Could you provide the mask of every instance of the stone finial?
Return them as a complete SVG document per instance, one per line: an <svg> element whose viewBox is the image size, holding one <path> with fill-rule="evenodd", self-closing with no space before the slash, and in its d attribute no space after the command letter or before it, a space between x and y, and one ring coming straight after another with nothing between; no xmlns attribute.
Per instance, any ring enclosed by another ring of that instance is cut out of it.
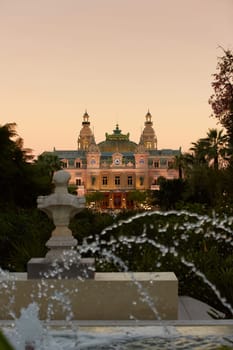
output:
<svg viewBox="0 0 233 350"><path fill-rule="evenodd" d="M69 173L67 171L61 170L56 172L55 171L53 178L53 182L55 186L55 193L68 193L68 184L71 177Z"/></svg>
<svg viewBox="0 0 233 350"><path fill-rule="evenodd" d="M50 278L94 278L95 264L95 258L81 258L78 252L74 249L77 245L77 241L73 236L71 231L69 228L70 219L77 213L85 208L85 196L79 197L68 193L68 183L70 179L70 175L67 171L61 170L56 172L53 177L53 180L55 187L54 193L46 196L41 196L37 198L38 208L46 213L53 222L55 226L51 238L47 241L46 245L49 249L45 257L46 258L32 258L28 263L28 278L35 279L43 277ZM55 264L57 268L55 269Z"/></svg>
<svg viewBox="0 0 233 350"><path fill-rule="evenodd" d="M55 228L52 232L52 236L46 244L46 246L51 250L47 253L46 257L51 259L52 258L60 256L62 251L69 250L77 245L77 240L72 236L72 232L68 227L71 218L75 216L79 212L85 208L85 198L72 195L68 193L68 183L70 179L70 174L64 170L56 171L53 177L53 181L55 185L55 192L47 196L42 196L38 197L37 201L39 209L45 212L53 221Z"/></svg>

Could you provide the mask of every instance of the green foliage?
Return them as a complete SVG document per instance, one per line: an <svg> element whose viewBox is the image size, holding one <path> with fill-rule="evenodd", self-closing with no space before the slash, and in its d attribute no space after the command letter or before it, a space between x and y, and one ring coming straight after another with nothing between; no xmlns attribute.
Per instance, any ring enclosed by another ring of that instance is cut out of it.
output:
<svg viewBox="0 0 233 350"><path fill-rule="evenodd" d="M1 331L0 332L0 349L3 350L14 350L13 348L4 335L3 335Z"/></svg>
<svg viewBox="0 0 233 350"><path fill-rule="evenodd" d="M33 158L31 155L29 150L23 148L23 142L21 138L19 138L16 132L16 123L9 123L3 126L0 126L0 150L1 148L0 157L0 205L6 205L6 203L10 205L31 205L33 201L33 196L29 197L29 192L33 193L32 188L34 188L30 179L32 174L29 161Z"/></svg>
<svg viewBox="0 0 233 350"><path fill-rule="evenodd" d="M86 195L86 201L88 204L92 202L100 203L104 198L104 194L102 192L98 191L93 191L95 192L91 192L87 194Z"/></svg>
<svg viewBox="0 0 233 350"><path fill-rule="evenodd" d="M54 172L61 169L61 163L57 155L53 152L45 152L38 156L38 158L35 163L36 163L38 170L39 171L46 176L48 176L50 179L51 182L53 177Z"/></svg>
<svg viewBox="0 0 233 350"><path fill-rule="evenodd" d="M101 241L99 241L99 233L95 236L101 248L95 254L98 271L115 271L127 269L131 271L174 271L179 281L179 294L192 296L201 300L224 312L228 318L233 317L229 310L224 306L215 293L215 287L220 292L221 298L225 298L229 304L233 305L232 245L232 222L221 217L202 215L195 214L191 215L187 212L175 212L140 213L135 219L130 218L120 221L120 225L113 224L112 229L106 230L101 235ZM92 243L94 239L92 236L87 242Z"/></svg>
<svg viewBox="0 0 233 350"><path fill-rule="evenodd" d="M39 195L47 194L51 192L52 187L51 182L52 171L60 167L60 161L58 165L58 158L55 156L40 156L38 161L32 162L33 157L30 150L23 148L23 140L17 135L15 123L9 123L3 126L0 126L0 191L0 207L19 207L30 208L36 206L36 200Z"/></svg>
<svg viewBox="0 0 233 350"><path fill-rule="evenodd" d="M178 201L182 200L185 188L185 181L179 178L180 179L167 180L163 178L160 178L159 182L160 186L160 190L159 191L155 191L155 203L159 205L161 209L169 210L170 209L174 209Z"/></svg>
<svg viewBox="0 0 233 350"><path fill-rule="evenodd" d="M101 213L99 212L95 213L89 209L85 209L76 215L71 221L71 222L69 226L75 238L78 240L79 244L82 244L83 240L84 239L88 237L93 237L98 234L106 227L112 224L113 222L113 217L105 213Z"/></svg>
<svg viewBox="0 0 233 350"><path fill-rule="evenodd" d="M132 271L174 271L179 281L179 294L195 297L225 312L228 317L232 317L229 311L216 296L215 287L228 302L233 306L233 281L232 254L233 240L232 236L233 196L233 161L225 168L219 169L220 159L229 152L225 149L225 136L211 128L207 137L194 143L193 154L180 155L176 165L179 169L180 178L174 180L158 179L160 191L147 192L133 191L128 194L128 199L140 204L146 200L159 205L161 210L181 209L179 212L132 212L125 210L118 214L96 213L87 209L81 212L72 219L70 227L80 246L85 241L96 246L96 251L86 252L86 256L95 255L97 271L115 271L128 269ZM0 128L0 189L1 193L0 206L0 268L16 271L25 271L27 262L33 257L43 257L46 253L45 243L50 237L53 225L45 214L35 209L37 197L42 194L49 194L52 190L51 179L55 170L60 169L60 162L54 153L41 155L35 163L31 162L29 152L24 150L22 140L16 137L15 124L8 124ZM86 201L100 203L103 199L103 193L94 192L86 196ZM218 215L208 216L215 209ZM185 209L198 213L190 215Z"/></svg>
<svg viewBox="0 0 233 350"><path fill-rule="evenodd" d="M231 148L233 147L233 54L230 50L226 50L222 49L224 54L223 56L218 58L217 69L217 73L213 74L214 80L212 83L212 85L214 92L212 96L210 97L209 102L212 108L213 112L213 116L217 118L221 122L222 126L226 128Z"/></svg>
<svg viewBox="0 0 233 350"><path fill-rule="evenodd" d="M212 167L217 170L225 163L223 162L227 160L229 152L228 145L228 139L227 135L223 134L223 130L218 131L217 129L213 128L207 132L207 137L199 139L197 142L192 143L193 147L190 150L194 152L194 159L196 164L205 165Z"/></svg>
<svg viewBox="0 0 233 350"><path fill-rule="evenodd" d="M95 256L97 271L116 271L128 269L132 271L174 271L179 281L179 294L192 296L201 300L226 313L227 317L232 317L228 309L224 307L214 292L215 285L223 298L233 306L233 274L232 261L233 257L232 248L233 244L232 231L233 220L223 215L217 215L209 216L205 214L191 214L187 211L153 212L144 212L138 213L125 211L116 216L103 213L95 213L86 209L78 214L72 219L70 227L80 246L86 241L97 248L95 253L90 249L84 256ZM46 255L45 243L50 237L53 226L45 214L37 210L19 209L0 213L0 266L6 269L17 271L25 271L28 260L32 257L41 257Z"/></svg>
<svg viewBox="0 0 233 350"><path fill-rule="evenodd" d="M4 269L16 271L25 271L28 260L32 257L41 257L45 255L46 251L45 243L50 237L53 226L50 220L46 216L46 215L36 209L13 209L2 210L0 213L0 266Z"/></svg>
<svg viewBox="0 0 233 350"><path fill-rule="evenodd" d="M222 172L211 168L205 165L197 166L193 168L192 172L186 181L186 189L183 198L184 201L188 202L205 204L208 208L214 208L218 205L219 201L222 197L223 192L224 190L222 180Z"/></svg>
<svg viewBox="0 0 233 350"><path fill-rule="evenodd" d="M128 192L127 199L130 201L134 201L136 203L136 207L140 207L138 206L143 203L146 199L147 195L148 194L144 191L135 190L133 191Z"/></svg>

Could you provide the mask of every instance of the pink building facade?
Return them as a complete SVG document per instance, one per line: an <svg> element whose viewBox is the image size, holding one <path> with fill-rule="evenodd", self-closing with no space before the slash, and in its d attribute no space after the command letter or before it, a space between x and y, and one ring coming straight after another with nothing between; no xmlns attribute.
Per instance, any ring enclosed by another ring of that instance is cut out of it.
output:
<svg viewBox="0 0 233 350"><path fill-rule="evenodd" d="M112 134L105 134L105 140L97 144L93 133L90 127L90 118L86 111L84 115L78 138L78 146L76 150L54 150L54 154L58 156L64 168L70 173L71 177L70 184L74 186L77 190L78 195L97 192L101 192L103 198L101 202L102 209L113 209L132 208L134 204L130 198L130 194L134 191L159 190L158 179L161 176L167 179L173 179L178 178L178 171L174 168L175 157L180 154L180 150L165 149L157 150L157 138L153 126L152 117L149 110L145 117L144 128L140 137L139 144L129 140L129 134L123 134L117 124Z"/></svg>

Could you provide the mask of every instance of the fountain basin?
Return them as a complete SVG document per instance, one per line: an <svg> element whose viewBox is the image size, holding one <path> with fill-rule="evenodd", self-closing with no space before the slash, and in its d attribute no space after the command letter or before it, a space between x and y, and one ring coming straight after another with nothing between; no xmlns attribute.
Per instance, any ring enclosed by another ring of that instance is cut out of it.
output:
<svg viewBox="0 0 233 350"><path fill-rule="evenodd" d="M185 350L196 349L209 350L232 349L233 340L232 336L233 324L228 322L222 323L218 321L214 321L209 324L201 324L193 323L185 325L178 324L166 321L159 322L155 321L140 322L136 321L125 321L120 324L115 321L104 325L99 322L89 325L84 325L82 321L76 322L72 322L72 329L62 322L55 321L48 325L46 322L46 331L43 339L35 345L38 350L48 349L65 350L69 349L78 350L89 350L93 349L106 350L112 349L127 350L137 349L144 350L181 349ZM18 350L17 332L11 323L9 326L6 322L0 323L0 326L5 334Z"/></svg>
<svg viewBox="0 0 233 350"><path fill-rule="evenodd" d="M174 272L169 272L151 273L147 272L137 273L126 273L118 272L116 273L95 273L95 278L86 280L76 279L45 279L41 280L37 279L27 279L27 274L12 274L8 280L2 281L6 287L0 289L0 300L1 320L7 320L12 319L12 314L16 317L20 317L20 309L27 307L31 302L36 302L39 307L39 319L44 320L48 319L55 320L66 320L70 309L72 312L72 319L77 320L127 320L131 319L146 320L153 320L157 319L170 320L176 320L178 317L178 282ZM52 310L52 314L48 314L48 310ZM158 314L153 311L156 309Z"/></svg>

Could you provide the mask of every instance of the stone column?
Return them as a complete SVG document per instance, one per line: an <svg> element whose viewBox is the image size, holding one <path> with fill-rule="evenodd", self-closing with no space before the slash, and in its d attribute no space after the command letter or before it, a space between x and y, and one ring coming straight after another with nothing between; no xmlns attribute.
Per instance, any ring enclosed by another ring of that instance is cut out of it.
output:
<svg viewBox="0 0 233 350"><path fill-rule="evenodd" d="M122 208L125 209L126 207L126 194L124 191L122 194Z"/></svg>

